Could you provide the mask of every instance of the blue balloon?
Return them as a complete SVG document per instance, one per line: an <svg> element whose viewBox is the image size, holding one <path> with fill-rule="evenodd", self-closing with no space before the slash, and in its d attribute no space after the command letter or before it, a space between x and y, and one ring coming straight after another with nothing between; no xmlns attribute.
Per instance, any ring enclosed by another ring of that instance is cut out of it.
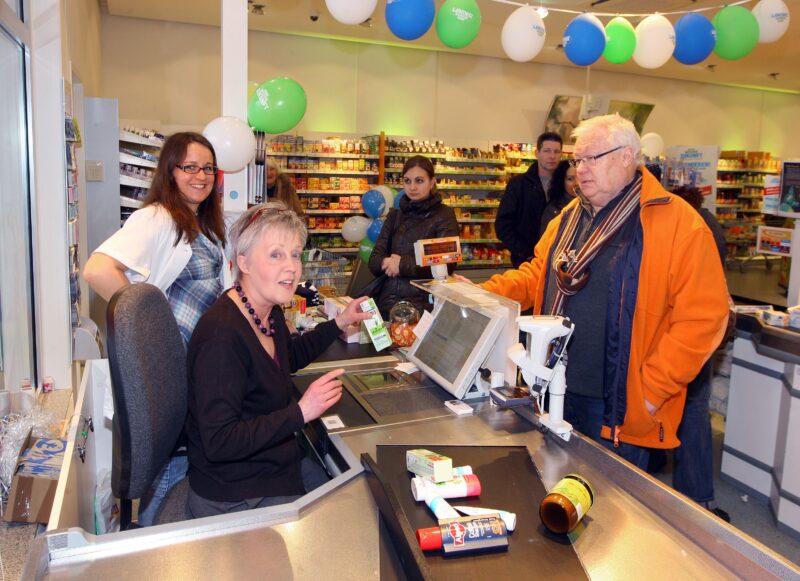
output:
<svg viewBox="0 0 800 581"><path fill-rule="evenodd" d="M385 19L389 28L393 34L401 39L409 41L417 39L426 33L433 23L436 9L434 0L387 0L385 11Z"/></svg>
<svg viewBox="0 0 800 581"><path fill-rule="evenodd" d="M377 190L369 190L362 196L362 206L366 214L371 218L379 218L383 213L386 207L386 201L382 193Z"/></svg>
<svg viewBox="0 0 800 581"><path fill-rule="evenodd" d="M604 28L598 25L596 19L585 14L581 14L572 20L565 30L562 42L566 56L575 64L581 66L587 66L592 64L600 58L605 48L606 41Z"/></svg>
<svg viewBox="0 0 800 581"><path fill-rule="evenodd" d="M396 210L400 208L400 199L406 195L404 190L400 190L395 197L393 202L393 206Z"/></svg>
<svg viewBox="0 0 800 581"><path fill-rule="evenodd" d="M710 20L704 15L697 13L687 13L674 24L676 44L673 57L682 64L691 65L698 64L707 58L713 50L716 42L716 31Z"/></svg>
<svg viewBox="0 0 800 581"><path fill-rule="evenodd" d="M367 233L367 237L374 242L376 242L379 236L383 226L384 220L379 218L375 218L371 223L368 228Z"/></svg>

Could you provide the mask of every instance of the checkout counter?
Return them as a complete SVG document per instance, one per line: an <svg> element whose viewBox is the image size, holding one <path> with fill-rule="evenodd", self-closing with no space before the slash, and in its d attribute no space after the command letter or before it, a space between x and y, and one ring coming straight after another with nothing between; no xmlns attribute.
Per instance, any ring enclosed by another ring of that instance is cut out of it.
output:
<svg viewBox="0 0 800 581"><path fill-rule="evenodd" d="M96 420L89 439L81 439L78 426L73 430L48 532L34 540L23 579L168 579L364 579L529 577L538 573L548 579L594 578L599 579L797 579L798 571L792 564L578 433L566 439L543 429L531 405L504 410L489 403L480 368L515 377L505 352L517 340L516 311L489 293L456 299L444 292L437 295L435 315L424 336L426 349L419 355L408 354L421 371L406 373L395 368L407 358L402 353L378 354L369 346L338 343L295 378L300 391L331 367L346 367L345 395L324 417L308 425L304 432L333 479L291 504L104 535L94 535L91 496L99 467L110 460L110 422ZM390 512L404 514L409 525L435 526L426 506L408 501L410 478L396 451L407 447L448 450L456 462L470 463L484 485L479 504L516 512L519 520L506 552L445 558L437 551L424 553L399 534ZM593 508L568 537L549 534L538 520L538 506L546 490L571 471L579 473L592 484L595 494ZM108 378L102 362L91 362L76 400L82 416L102 413L102 391ZM475 413L456 417L442 403L455 397L465 399ZM460 340L467 331L479 333L480 340L471 345ZM471 376L462 382L464 368Z"/></svg>
<svg viewBox="0 0 800 581"><path fill-rule="evenodd" d="M721 470L722 478L734 484L756 498L769 503L779 527L796 536L800 534L800 332L787 328L780 328L766 325L756 316L740 314L737 319L737 326L733 349L728 406Z"/></svg>

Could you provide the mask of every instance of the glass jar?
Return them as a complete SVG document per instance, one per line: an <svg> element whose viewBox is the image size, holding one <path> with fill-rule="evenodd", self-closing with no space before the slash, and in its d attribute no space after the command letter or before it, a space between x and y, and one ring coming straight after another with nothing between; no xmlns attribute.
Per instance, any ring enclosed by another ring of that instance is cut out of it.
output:
<svg viewBox="0 0 800 581"><path fill-rule="evenodd" d="M419 311L413 304L407 301L400 301L392 307L389 314L390 324L390 333L394 347L410 347L414 342L416 337L413 332L413 330L419 320Z"/></svg>

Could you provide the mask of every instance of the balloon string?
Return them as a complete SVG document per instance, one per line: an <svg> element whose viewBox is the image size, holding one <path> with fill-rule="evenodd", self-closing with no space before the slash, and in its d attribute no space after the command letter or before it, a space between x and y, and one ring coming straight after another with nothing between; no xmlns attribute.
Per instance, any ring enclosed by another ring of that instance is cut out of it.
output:
<svg viewBox="0 0 800 581"><path fill-rule="evenodd" d="M579 15L588 13L597 16L613 17L618 16L633 18L638 17L643 18L651 15L654 13L634 13L602 12L573 10L547 7L548 12L554 12ZM746 4L753 0L740 0L735 2L729 2L722 5L695 9L691 10L667 12L654 12L664 16L676 15L680 15L703 12L721 9L730 6L736 6ZM519 2L512 0L489 0L496 3L511 5L520 7L530 5L527 3Z"/></svg>

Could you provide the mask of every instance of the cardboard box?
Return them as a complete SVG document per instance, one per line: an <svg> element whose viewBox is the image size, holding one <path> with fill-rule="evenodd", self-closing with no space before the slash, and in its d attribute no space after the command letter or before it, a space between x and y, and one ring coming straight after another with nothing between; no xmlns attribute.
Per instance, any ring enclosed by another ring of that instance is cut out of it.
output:
<svg viewBox="0 0 800 581"><path fill-rule="evenodd" d="M345 309L347 305L352 299L351 297L325 297L323 308L325 314L328 319L332 319ZM362 322L359 332L351 331L348 335L344 332L338 337L347 343L370 343L370 339L365 327Z"/></svg>
<svg viewBox="0 0 800 581"><path fill-rule="evenodd" d="M58 439L36 439L30 433L21 447L19 458L12 482L7 508L3 517L5 521L47 523L50 515L66 447L66 441Z"/></svg>

